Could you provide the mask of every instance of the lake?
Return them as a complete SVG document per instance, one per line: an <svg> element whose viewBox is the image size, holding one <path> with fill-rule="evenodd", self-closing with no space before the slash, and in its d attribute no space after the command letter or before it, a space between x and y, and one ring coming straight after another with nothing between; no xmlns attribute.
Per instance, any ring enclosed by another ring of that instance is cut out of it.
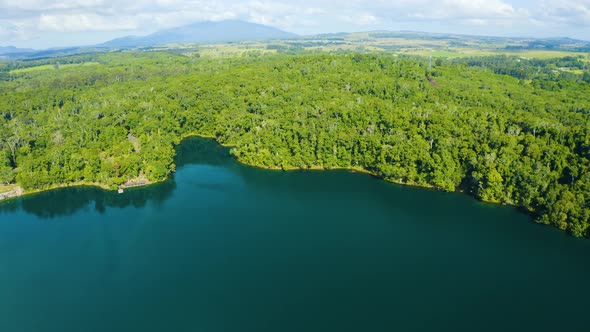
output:
<svg viewBox="0 0 590 332"><path fill-rule="evenodd" d="M342 171L269 171L241 165L229 156L227 150L208 139L190 138L178 147L177 171L172 179L150 187L129 189L123 195L94 188L66 188L0 203L0 332L129 331L485 331L589 331L590 316L587 302L590 297L590 241L573 238L554 228L537 224L514 208L484 204L462 194L440 192L391 184L365 174Z"/></svg>

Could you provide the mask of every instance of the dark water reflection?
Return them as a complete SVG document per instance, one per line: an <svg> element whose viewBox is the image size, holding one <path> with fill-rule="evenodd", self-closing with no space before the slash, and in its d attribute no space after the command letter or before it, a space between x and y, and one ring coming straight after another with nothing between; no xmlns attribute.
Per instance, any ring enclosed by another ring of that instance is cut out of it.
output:
<svg viewBox="0 0 590 332"><path fill-rule="evenodd" d="M23 199L16 199L0 204L0 215L11 213L21 210L42 218L48 219L72 215L78 211L84 209L93 208L100 213L104 213L107 208L125 208L131 206L137 208L143 207L150 201L157 203L163 202L170 197L176 186L174 180L167 181L143 188L135 188L127 189L124 195L119 194L113 191L106 191L100 188L92 187L74 187L48 191L28 196Z"/></svg>
<svg viewBox="0 0 590 332"><path fill-rule="evenodd" d="M171 180L148 187L129 189L123 195L95 188L67 188L0 203L0 331L17 332L122 331L257 331L536 331L587 331L590 270L590 241L572 238L553 228L537 225L513 208L482 204L462 195L392 185L366 175L341 171L319 172L291 172L269 171L241 165L228 156L228 150L207 139L187 139L178 147L177 172Z"/></svg>
<svg viewBox="0 0 590 332"><path fill-rule="evenodd" d="M108 191L95 187L74 187L48 191L28 196L24 199L17 199L4 202L0 202L0 214L14 212L22 210L42 218L52 218L71 215L82 209L93 208L100 213L104 213L107 208L125 208L131 206L138 208L144 207L149 200L160 204L170 197L176 186L173 175L169 180L153 185L140 188L128 188L123 196L113 191ZM218 145L214 145L208 140L189 138L177 147L177 155L174 163L180 168L188 164L224 165L232 163L227 149Z"/></svg>

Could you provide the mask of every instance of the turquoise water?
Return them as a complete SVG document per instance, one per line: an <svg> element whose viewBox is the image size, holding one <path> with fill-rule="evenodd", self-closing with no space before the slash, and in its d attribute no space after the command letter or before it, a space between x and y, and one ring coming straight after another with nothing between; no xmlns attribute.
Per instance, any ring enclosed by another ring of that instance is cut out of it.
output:
<svg viewBox="0 0 590 332"><path fill-rule="evenodd" d="M43 193L0 204L0 332L59 331L493 331L589 331L590 265L590 241L570 237L555 229L536 224L513 208L483 204L463 195L393 185L366 175L343 171L297 172L268 171L240 165L228 156L226 150L206 139L188 139L179 147L178 170L171 181L145 188L128 190L122 195L93 188L71 188Z"/></svg>

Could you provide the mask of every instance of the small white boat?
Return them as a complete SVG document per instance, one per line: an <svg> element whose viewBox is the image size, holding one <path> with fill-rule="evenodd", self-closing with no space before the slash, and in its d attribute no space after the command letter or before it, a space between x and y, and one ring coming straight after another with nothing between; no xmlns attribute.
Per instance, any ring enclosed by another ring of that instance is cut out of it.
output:
<svg viewBox="0 0 590 332"><path fill-rule="evenodd" d="M121 187L120 189L119 187L118 192L120 194L124 193L124 191Z"/></svg>

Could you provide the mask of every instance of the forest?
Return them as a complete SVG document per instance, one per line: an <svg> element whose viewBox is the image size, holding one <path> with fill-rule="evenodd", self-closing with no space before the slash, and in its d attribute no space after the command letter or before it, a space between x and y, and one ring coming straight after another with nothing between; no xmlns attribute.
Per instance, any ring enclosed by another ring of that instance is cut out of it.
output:
<svg viewBox="0 0 590 332"><path fill-rule="evenodd" d="M210 58L161 52L123 52L27 62L0 62L0 185L18 184L28 192L67 184L94 184L114 188L140 177L155 182L168 178L174 170L175 146L187 135L213 136L220 144L231 146L231 152L239 161L254 166L277 169L349 169L369 172L388 181L449 191L463 191L482 201L514 205L530 213L540 223L551 224L575 236L590 236L590 79L584 58L529 60L500 56L433 61L387 54L264 54L253 52L240 56ZM18 69L49 64L49 68L28 71ZM89 62L94 65L74 65Z"/></svg>

